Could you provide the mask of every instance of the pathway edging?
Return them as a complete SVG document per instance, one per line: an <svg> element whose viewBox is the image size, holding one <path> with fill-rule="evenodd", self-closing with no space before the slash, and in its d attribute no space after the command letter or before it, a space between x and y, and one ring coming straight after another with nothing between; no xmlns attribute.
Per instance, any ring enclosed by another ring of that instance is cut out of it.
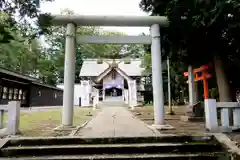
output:
<svg viewBox="0 0 240 160"><path fill-rule="evenodd" d="M82 125L78 126L77 126L76 130L74 130L68 135L70 136L74 136L79 130L87 125L91 120L89 120L85 121Z"/></svg>
<svg viewBox="0 0 240 160"><path fill-rule="evenodd" d="M150 127L150 126L143 121L142 121L146 127L150 129L154 134L160 134L160 132L155 128ZM136 119L141 120L137 117L132 113L131 113L134 119Z"/></svg>

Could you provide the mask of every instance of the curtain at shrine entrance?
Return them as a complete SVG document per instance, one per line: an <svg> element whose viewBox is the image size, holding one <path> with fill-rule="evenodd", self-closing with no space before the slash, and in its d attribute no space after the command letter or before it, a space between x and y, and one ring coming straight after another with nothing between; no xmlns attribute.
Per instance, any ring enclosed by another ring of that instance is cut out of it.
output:
<svg viewBox="0 0 240 160"><path fill-rule="evenodd" d="M114 78L113 80L111 76L106 77L103 81L103 89L117 88L118 89L124 89L124 78L122 76L118 74L115 79Z"/></svg>
<svg viewBox="0 0 240 160"><path fill-rule="evenodd" d="M123 84L104 84L103 87L103 89L107 89L114 88L123 89L124 85L123 87Z"/></svg>

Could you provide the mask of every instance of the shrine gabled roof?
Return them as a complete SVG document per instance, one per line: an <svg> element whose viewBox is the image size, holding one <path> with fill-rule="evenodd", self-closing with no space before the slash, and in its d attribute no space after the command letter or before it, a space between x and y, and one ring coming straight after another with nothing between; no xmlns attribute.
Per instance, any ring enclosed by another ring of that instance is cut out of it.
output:
<svg viewBox="0 0 240 160"><path fill-rule="evenodd" d="M103 62L99 64L97 59L85 59L83 62L83 64L79 75L80 77L87 76L94 76L94 77L98 76L106 70L113 61L112 59L108 59L101 61ZM131 76L141 76L144 69L144 68L141 67L141 59L132 59L131 58L130 63L125 63L124 60L116 59L116 63L118 63L118 68L126 74L126 75Z"/></svg>
<svg viewBox="0 0 240 160"><path fill-rule="evenodd" d="M113 67L109 66L106 70L99 75L95 80L95 82L99 83L101 80L111 72L114 70L117 72L127 80L131 80L131 78L127 75L126 74L126 73L121 70L121 69L117 67Z"/></svg>

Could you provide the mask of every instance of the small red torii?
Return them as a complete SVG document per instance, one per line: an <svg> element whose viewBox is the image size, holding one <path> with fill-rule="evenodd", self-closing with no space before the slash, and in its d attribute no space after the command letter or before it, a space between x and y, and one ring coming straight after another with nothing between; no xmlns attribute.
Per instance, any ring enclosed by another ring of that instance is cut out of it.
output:
<svg viewBox="0 0 240 160"><path fill-rule="evenodd" d="M203 81L204 95L204 99L208 99L209 98L209 94L208 83L207 79L212 77L213 76L205 71L208 70L210 65L212 64L210 63L208 64L207 64L193 70L195 77L194 76L194 81L201 81L201 80ZM184 72L184 76L188 76L188 72ZM200 71L201 75L201 76L198 75ZM187 82L188 84L188 81Z"/></svg>

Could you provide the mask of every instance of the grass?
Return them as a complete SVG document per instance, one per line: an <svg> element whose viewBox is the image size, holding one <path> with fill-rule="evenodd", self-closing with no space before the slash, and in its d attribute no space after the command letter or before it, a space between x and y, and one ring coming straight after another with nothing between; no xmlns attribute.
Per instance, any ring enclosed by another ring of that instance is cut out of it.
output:
<svg viewBox="0 0 240 160"><path fill-rule="evenodd" d="M64 131L59 132L55 131L52 130L61 124L61 114L62 110L60 109L47 109L49 110L37 111L22 111L20 114L20 131L22 136L56 136L67 135L71 132L69 131ZM78 126L89 120L95 115L96 115L97 111L93 111L92 108L75 108L74 111L73 124ZM3 120L7 120L7 114L6 113ZM89 112L91 116L89 116Z"/></svg>

